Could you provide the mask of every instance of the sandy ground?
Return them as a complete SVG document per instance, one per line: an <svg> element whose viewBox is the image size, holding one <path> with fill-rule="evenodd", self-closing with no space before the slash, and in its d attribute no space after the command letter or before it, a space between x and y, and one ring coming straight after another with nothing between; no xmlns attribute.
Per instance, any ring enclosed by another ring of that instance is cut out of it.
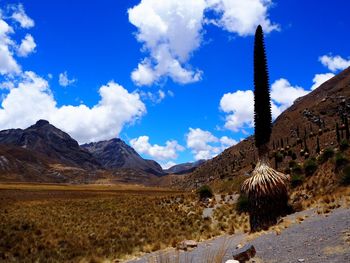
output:
<svg viewBox="0 0 350 263"><path fill-rule="evenodd" d="M241 234L221 236L212 240L200 243L197 248L191 251L187 252L182 251L178 252L172 249L153 253L144 256L138 259L127 261L130 263L167 262L191 262L195 263L208 262L213 262L212 257L221 253L225 254L223 262L232 258L232 253L235 251L238 244L253 244L257 252L254 262L274 263L290 263L294 262L317 263L329 262L330 263L346 263L350 262L350 209L339 208L326 215L319 215L313 210L309 210L297 213L286 217L280 225L281 227L287 225L287 228L281 231L279 229L261 234L249 235L245 234Z"/></svg>

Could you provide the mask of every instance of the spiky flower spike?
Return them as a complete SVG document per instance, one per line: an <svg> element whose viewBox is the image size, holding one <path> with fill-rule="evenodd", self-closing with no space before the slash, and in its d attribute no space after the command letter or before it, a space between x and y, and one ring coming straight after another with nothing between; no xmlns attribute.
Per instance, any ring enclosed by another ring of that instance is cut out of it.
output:
<svg viewBox="0 0 350 263"><path fill-rule="evenodd" d="M272 128L272 123L271 106L269 88L269 81L267 65L267 61L265 52L263 31L261 26L259 25L256 30L255 36L254 55L254 105L255 113L254 117L255 125L255 144L258 149L260 155L266 154L266 148L269 142Z"/></svg>
<svg viewBox="0 0 350 263"><path fill-rule="evenodd" d="M259 25L256 31L255 37L254 56L254 83L255 87L254 94L255 102L254 106L255 112L255 144L258 149L259 155L259 160L252 174L252 176L243 182L241 189L248 197L249 203L250 224L252 232L267 228L276 223L279 216L287 214L289 209L288 202L287 184L289 177L271 168L268 161L269 143L271 133L272 125L271 108L267 67L267 63L264 46L263 33L261 26Z"/></svg>

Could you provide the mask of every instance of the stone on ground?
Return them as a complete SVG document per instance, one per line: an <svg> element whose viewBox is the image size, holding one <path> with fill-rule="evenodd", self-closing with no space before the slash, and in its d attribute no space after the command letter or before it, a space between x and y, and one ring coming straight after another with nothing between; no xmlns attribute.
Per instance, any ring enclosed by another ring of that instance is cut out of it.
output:
<svg viewBox="0 0 350 263"><path fill-rule="evenodd" d="M194 248L198 246L198 243L196 241L192 240L186 240L181 242L177 245L177 249L181 250L185 250L185 251L189 249Z"/></svg>
<svg viewBox="0 0 350 263"><path fill-rule="evenodd" d="M252 245L247 244L241 248L236 250L233 254L233 259L239 261L240 263L244 263L246 262L255 256L256 252L255 247Z"/></svg>

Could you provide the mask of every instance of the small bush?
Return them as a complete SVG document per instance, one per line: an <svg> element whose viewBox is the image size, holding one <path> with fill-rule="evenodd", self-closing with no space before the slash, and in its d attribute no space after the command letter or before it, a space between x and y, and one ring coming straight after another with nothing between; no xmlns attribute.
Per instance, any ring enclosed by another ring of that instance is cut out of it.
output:
<svg viewBox="0 0 350 263"><path fill-rule="evenodd" d="M339 146L341 151L344 151L349 148L349 142L345 139L344 139L340 142Z"/></svg>
<svg viewBox="0 0 350 263"><path fill-rule="evenodd" d="M197 191L198 194L201 200L202 199L211 198L213 196L213 192L211 188L207 185L204 185L200 187Z"/></svg>
<svg viewBox="0 0 350 263"><path fill-rule="evenodd" d="M277 152L275 155L275 158L277 162L282 162L284 157L282 153L281 152Z"/></svg>
<svg viewBox="0 0 350 263"><path fill-rule="evenodd" d="M331 148L327 148L325 149L323 154L326 159L327 157L327 160L333 157L334 155L334 150Z"/></svg>
<svg viewBox="0 0 350 263"><path fill-rule="evenodd" d="M298 186L302 184L304 180L304 179L303 175L299 174L293 174L291 177L291 185L293 188Z"/></svg>
<svg viewBox="0 0 350 263"><path fill-rule="evenodd" d="M304 162L304 171L306 176L311 176L317 169L317 164L315 160L315 159L311 158L313 159L309 159Z"/></svg>
<svg viewBox="0 0 350 263"><path fill-rule="evenodd" d="M321 165L322 164L334 156L334 150L331 148L326 148L323 153L319 156L318 161Z"/></svg>
<svg viewBox="0 0 350 263"><path fill-rule="evenodd" d="M350 185L350 165L349 165L345 167L342 172L341 180L341 184L344 185Z"/></svg>
<svg viewBox="0 0 350 263"><path fill-rule="evenodd" d="M295 164L293 168L292 166L292 174L297 175L301 175L303 172L302 168L299 164Z"/></svg>
<svg viewBox="0 0 350 263"><path fill-rule="evenodd" d="M339 168L345 165L349 162L347 158L340 153L337 153L335 157L335 163L337 168Z"/></svg>
<svg viewBox="0 0 350 263"><path fill-rule="evenodd" d="M244 194L240 194L240 195L237 201L236 208L236 209L239 213L248 212L249 206L249 202L248 197Z"/></svg>

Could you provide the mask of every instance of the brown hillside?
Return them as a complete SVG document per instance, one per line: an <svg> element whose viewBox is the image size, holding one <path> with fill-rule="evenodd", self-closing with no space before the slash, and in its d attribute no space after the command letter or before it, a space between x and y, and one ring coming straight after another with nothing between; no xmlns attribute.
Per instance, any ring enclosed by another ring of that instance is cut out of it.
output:
<svg viewBox="0 0 350 263"><path fill-rule="evenodd" d="M111 170L106 170L102 169L98 170L85 169L66 165L62 163L58 163L56 159L51 159L44 155L35 151L17 146L0 144L0 182L16 182L49 183L75 183L79 184L92 183L123 183L151 185L158 185L160 179L159 177L145 172L141 170L123 168Z"/></svg>
<svg viewBox="0 0 350 263"><path fill-rule="evenodd" d="M342 120L341 116L350 117L350 67L339 74L323 84L318 88L305 96L297 99L292 106L282 113L274 122L273 127L270 146L271 147L270 162L275 167L275 161L274 154L279 153L284 156L278 166L278 170L285 171L291 158L290 154L295 153L297 158L295 162L303 162L306 158L300 154L301 149L305 149L304 140L309 150L310 158L317 156L316 149L316 141L318 136L321 149L338 147L335 128L337 122L341 128ZM227 149L222 153L216 157L206 162L193 172L185 176L174 179L173 184L177 186L188 188L194 188L206 183L225 178L243 177L249 173L256 161L257 155L254 144L254 137L250 136L238 144ZM342 137L345 137L344 127L340 132Z"/></svg>

